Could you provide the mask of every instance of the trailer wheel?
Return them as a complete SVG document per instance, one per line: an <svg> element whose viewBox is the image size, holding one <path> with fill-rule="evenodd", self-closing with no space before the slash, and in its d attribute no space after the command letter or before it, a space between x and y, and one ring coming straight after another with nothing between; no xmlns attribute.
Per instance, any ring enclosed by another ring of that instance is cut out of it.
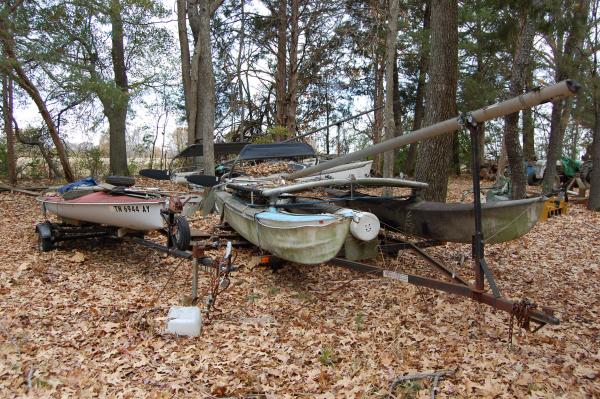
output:
<svg viewBox="0 0 600 399"><path fill-rule="evenodd" d="M185 217L181 216L175 216L175 224L173 230L173 235L175 240L175 244L178 249L183 250L187 250L189 246L191 238L191 232L188 221Z"/></svg>
<svg viewBox="0 0 600 399"><path fill-rule="evenodd" d="M40 251L45 252L51 251L55 248L55 244L52 238L52 230L51 226L49 222L45 222L37 225L36 229L38 236L38 247Z"/></svg>
<svg viewBox="0 0 600 399"><path fill-rule="evenodd" d="M116 186L129 187L135 185L135 180L133 177L125 176L107 176L105 179L106 183Z"/></svg>
<svg viewBox="0 0 600 399"><path fill-rule="evenodd" d="M38 244L39 250L43 252L47 252L52 250L55 248L54 243L51 239L46 237L42 237L41 235L38 235Z"/></svg>

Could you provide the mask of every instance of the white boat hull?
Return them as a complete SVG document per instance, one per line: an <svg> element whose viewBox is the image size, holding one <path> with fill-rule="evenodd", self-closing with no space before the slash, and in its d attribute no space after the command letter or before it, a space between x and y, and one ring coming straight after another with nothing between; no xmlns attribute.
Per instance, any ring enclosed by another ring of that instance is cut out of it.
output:
<svg viewBox="0 0 600 399"><path fill-rule="evenodd" d="M167 206L167 198L145 199L140 199L132 197L119 195L110 195L103 193L92 193L85 196L71 200L65 200L61 197L42 197L38 198L45 209L63 219L93 223L130 229L140 231L149 231L164 228L164 221L160 211Z"/></svg>
<svg viewBox="0 0 600 399"><path fill-rule="evenodd" d="M327 169L317 174L298 179L298 181L309 181L321 179L343 179L360 178L369 177L373 160L369 160L367 161L359 161L343 165L337 166L333 168Z"/></svg>

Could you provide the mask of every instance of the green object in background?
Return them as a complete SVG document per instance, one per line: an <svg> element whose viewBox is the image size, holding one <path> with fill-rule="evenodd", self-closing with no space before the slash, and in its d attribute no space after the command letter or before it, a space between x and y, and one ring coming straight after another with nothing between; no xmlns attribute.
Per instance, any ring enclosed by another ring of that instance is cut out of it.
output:
<svg viewBox="0 0 600 399"><path fill-rule="evenodd" d="M581 166L581 161L576 160L565 157L561 157L561 160L564 172L567 177L574 177L575 175L579 170Z"/></svg>

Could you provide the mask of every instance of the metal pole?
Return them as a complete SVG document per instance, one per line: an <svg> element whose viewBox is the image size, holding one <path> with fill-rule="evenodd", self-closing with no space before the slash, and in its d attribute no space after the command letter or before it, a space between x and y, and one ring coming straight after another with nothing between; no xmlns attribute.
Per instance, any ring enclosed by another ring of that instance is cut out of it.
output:
<svg viewBox="0 0 600 399"><path fill-rule="evenodd" d="M420 141L456 131L462 127L458 118L453 118L385 141L356 152L289 174L281 176L287 180L291 180L311 175L336 166L359 160L368 156L378 154ZM556 84L542 88L484 108L479 109L470 113L475 122L479 123L516 112L555 99L574 95L578 90L580 86L576 81L566 80Z"/></svg>
<svg viewBox="0 0 600 399"><path fill-rule="evenodd" d="M194 245L192 249L192 255L193 259L192 264L193 268L192 291L192 303L196 303L198 296L198 271L200 260L204 255L204 250L198 245Z"/></svg>
<svg viewBox="0 0 600 399"><path fill-rule="evenodd" d="M479 132L476 123L468 116L465 124L470 133L472 163L472 178L474 202L474 210L475 232L472 238L472 249L473 263L475 275L475 285L476 289L483 292L484 288L484 276L481 264L481 260L483 256L484 245L482 228L480 188L479 171L480 168L478 138Z"/></svg>
<svg viewBox="0 0 600 399"><path fill-rule="evenodd" d="M199 261L198 258L194 258L193 263L193 270L192 291L192 300L195 301L198 299L198 265Z"/></svg>
<svg viewBox="0 0 600 399"><path fill-rule="evenodd" d="M464 118L464 122L470 133L471 142L472 166L472 175L474 202L475 233L472 238L472 247L473 265L476 279L475 284L475 289L483 293L484 287L484 280L487 279L494 296L498 298L502 296L495 282L492 272L488 267L484 255L484 240L482 228L481 203L480 194L481 196L479 172L480 167L479 154L478 137L480 133L476 123L469 114Z"/></svg>
<svg viewBox="0 0 600 399"><path fill-rule="evenodd" d="M476 301L506 312L512 315L514 306L516 302L502 297L496 297L488 293L476 291L472 286L460 284L419 276L401 273L390 270L382 269L372 265L340 258L333 258L328 263L344 267L350 269L403 282L410 284L434 289L452 294L470 298ZM545 323L554 325L558 325L560 322L556 317L541 310L532 309L529 315L529 319L541 323Z"/></svg>

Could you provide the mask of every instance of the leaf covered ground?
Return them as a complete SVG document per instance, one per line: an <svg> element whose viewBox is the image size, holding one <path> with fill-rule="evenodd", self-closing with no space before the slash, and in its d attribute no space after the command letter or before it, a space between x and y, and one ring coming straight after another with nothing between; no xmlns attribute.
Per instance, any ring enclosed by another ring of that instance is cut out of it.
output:
<svg viewBox="0 0 600 399"><path fill-rule="evenodd" d="M38 252L34 225L44 219L34 198L25 195L1 193L0 198L0 332L0 397L291 397L365 397L429 397L429 380L405 383L390 393L390 385L397 376L450 368L455 374L439 382L439 397L600 397L600 216L578 205L571 206L568 214L538 224L527 236L512 242L487 246L487 259L505 296L515 299L526 297L554 309L562 324L531 333L515 332L510 346L508 315L470 300L325 265L314 266L286 265L276 272L254 267L256 250L237 249L235 263L244 267L233 275L231 287L218 298L217 307L200 338L177 338L162 332L169 307L180 304L191 291L191 265L130 243L88 241L67 243L60 250L43 253ZM428 251L471 279L470 246L449 244ZM401 252L397 257L377 260L379 266L439 277L412 253ZM451 183L452 198L458 198L469 182L461 178ZM218 220L214 217L195 222L206 229ZM208 287L208 277L200 276L201 291Z"/></svg>

